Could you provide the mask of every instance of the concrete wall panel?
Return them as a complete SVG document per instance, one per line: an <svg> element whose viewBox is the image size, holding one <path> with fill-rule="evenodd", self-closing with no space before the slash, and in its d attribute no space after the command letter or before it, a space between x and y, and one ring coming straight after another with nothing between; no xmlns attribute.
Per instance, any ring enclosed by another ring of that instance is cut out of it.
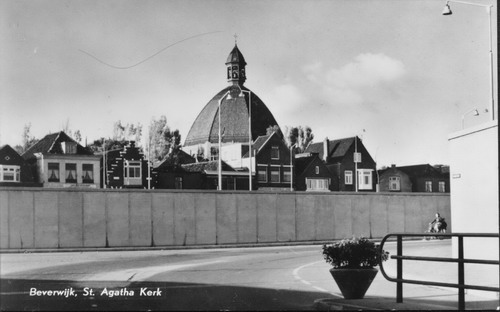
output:
<svg viewBox="0 0 500 312"><path fill-rule="evenodd" d="M257 238L258 242L272 242L276 241L277 237L277 218L276 201L277 197L276 194L259 194L255 197L257 197L257 230L258 228Z"/></svg>
<svg viewBox="0 0 500 312"><path fill-rule="evenodd" d="M28 191L21 191L19 192L9 192L9 203L10 207L9 212L9 220L11 223L9 227L10 230L9 241L10 248L34 248L34 227L33 223L34 219L33 210L33 193Z"/></svg>
<svg viewBox="0 0 500 312"><path fill-rule="evenodd" d="M220 244L236 243L238 234L237 213L237 207L236 196L233 194L222 193L217 195L217 243Z"/></svg>
<svg viewBox="0 0 500 312"><path fill-rule="evenodd" d="M403 198L405 202L404 204L405 228L405 232L414 233L421 233L425 232L426 228L422 226L422 213L420 209L420 203L419 199L412 196L407 196Z"/></svg>
<svg viewBox="0 0 500 312"><path fill-rule="evenodd" d="M106 202L107 212L106 216L107 220L107 240L109 247L129 246L129 198L128 193L116 192L106 193Z"/></svg>
<svg viewBox="0 0 500 312"><path fill-rule="evenodd" d="M389 232L393 233L398 232L405 232L405 219L404 215L405 211L405 201L404 196L389 196L388 199L388 207L387 209L388 213L387 218L388 216L388 228Z"/></svg>
<svg viewBox="0 0 500 312"><path fill-rule="evenodd" d="M152 236L153 234L153 242L155 246L163 246L174 245L174 231L175 227L174 222L174 198L175 194L167 193L152 193L152 203L153 225Z"/></svg>
<svg viewBox="0 0 500 312"><path fill-rule="evenodd" d="M152 246L152 222L151 193L130 193L130 242L131 246Z"/></svg>
<svg viewBox="0 0 500 312"><path fill-rule="evenodd" d="M333 207L334 205L334 225L335 237L336 239L351 238L353 234L352 225L352 214L351 216L352 209L351 196L343 195L334 198Z"/></svg>
<svg viewBox="0 0 500 312"><path fill-rule="evenodd" d="M83 192L62 192L58 194L59 198L59 243L60 247L83 247Z"/></svg>
<svg viewBox="0 0 500 312"><path fill-rule="evenodd" d="M351 201L352 205L352 223L353 235L357 237L370 237L371 233L370 216L370 201L371 195L361 195L355 200Z"/></svg>
<svg viewBox="0 0 500 312"><path fill-rule="evenodd" d="M10 232L9 225L9 210L8 191L0 191L0 248L5 249L9 248L9 236Z"/></svg>
<svg viewBox="0 0 500 312"><path fill-rule="evenodd" d="M238 233L237 237L239 243L257 243L257 203L254 196L250 194L242 194L236 197L237 205L237 211Z"/></svg>
<svg viewBox="0 0 500 312"><path fill-rule="evenodd" d="M193 194L195 199L196 219L196 243L201 245L206 244L216 244L217 236L216 209L216 194Z"/></svg>
<svg viewBox="0 0 500 312"><path fill-rule="evenodd" d="M297 227L297 237L296 235L298 241L310 240L314 240L316 236L316 222L315 195L305 195L303 196L298 196L296 201L297 205L297 221L296 219Z"/></svg>
<svg viewBox="0 0 500 312"><path fill-rule="evenodd" d="M335 220L333 203L330 196L326 195L315 196L315 225L316 231L315 240L331 240L335 238Z"/></svg>
<svg viewBox="0 0 500 312"><path fill-rule="evenodd" d="M174 231L174 244L178 246L194 245L196 241L195 211L195 204L193 194L187 193L176 193L174 197L174 222L175 226Z"/></svg>
<svg viewBox="0 0 500 312"><path fill-rule="evenodd" d="M101 192L93 192L91 193L83 193L83 234L83 245L86 247L106 247L106 195Z"/></svg>
<svg viewBox="0 0 500 312"><path fill-rule="evenodd" d="M382 195L378 195L371 198L370 207L370 213L371 236L374 238L381 238L385 236L388 232L388 218L387 214L388 200L388 196Z"/></svg>
<svg viewBox="0 0 500 312"><path fill-rule="evenodd" d="M288 241L294 241L296 238L295 234L296 230L296 219L295 194L277 194L277 240L281 242Z"/></svg>
<svg viewBox="0 0 500 312"><path fill-rule="evenodd" d="M35 215L35 248L57 248L59 243L58 205L58 192L34 192L35 207L34 211Z"/></svg>

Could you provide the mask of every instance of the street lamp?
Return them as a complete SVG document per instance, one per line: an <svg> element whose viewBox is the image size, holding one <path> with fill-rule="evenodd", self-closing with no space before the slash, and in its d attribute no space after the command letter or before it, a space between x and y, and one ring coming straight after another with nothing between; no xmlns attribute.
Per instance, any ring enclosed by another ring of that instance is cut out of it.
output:
<svg viewBox="0 0 500 312"><path fill-rule="evenodd" d="M238 84L238 89L239 87L240 91L239 97L244 97L244 93L248 93L249 99L249 104L248 102L249 110L248 124L249 128L249 191L252 191L252 138L251 117L251 105L252 107L251 96L252 92L251 91L243 90Z"/></svg>
<svg viewBox="0 0 500 312"><path fill-rule="evenodd" d="M492 22L491 13L493 5L485 5L476 3L472 3L463 1L452 0L448 0L446 3L442 13L444 15L453 15L449 3L451 2L470 5L483 7L487 8L487 11L489 19L489 45L490 67L490 81L491 101L490 108L491 114L491 120L495 119L494 95L494 82L493 84L494 76L493 60L492 43Z"/></svg>
<svg viewBox="0 0 500 312"><path fill-rule="evenodd" d="M219 99L218 104L218 191L222 190L222 174L221 145L221 104L224 98L227 96L227 99L232 99L231 95L230 94L231 90L229 90Z"/></svg>
<svg viewBox="0 0 500 312"><path fill-rule="evenodd" d="M479 114L478 110L477 109L473 109L471 110L470 110L466 112L462 115L462 129L464 129L464 126L465 116L470 113L473 113L473 116L478 116Z"/></svg>

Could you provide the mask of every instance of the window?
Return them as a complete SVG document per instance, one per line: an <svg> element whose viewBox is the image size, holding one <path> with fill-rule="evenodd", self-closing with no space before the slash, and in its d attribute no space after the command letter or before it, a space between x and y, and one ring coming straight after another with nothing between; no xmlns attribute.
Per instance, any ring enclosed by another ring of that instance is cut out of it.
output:
<svg viewBox="0 0 500 312"><path fill-rule="evenodd" d="M315 174L319 174L319 166L315 166Z"/></svg>
<svg viewBox="0 0 500 312"><path fill-rule="evenodd" d="M392 191L399 191L401 190L400 185L400 177L398 176L392 176L394 177L389 177L389 190Z"/></svg>
<svg viewBox="0 0 500 312"><path fill-rule="evenodd" d="M271 151L271 159L280 159L279 147L277 146L272 146Z"/></svg>
<svg viewBox="0 0 500 312"><path fill-rule="evenodd" d="M432 192L432 181L425 181L425 192Z"/></svg>
<svg viewBox="0 0 500 312"><path fill-rule="evenodd" d="M76 168L76 164L67 163L65 166L66 174L66 176L65 181L68 183L76 183L77 181L77 175Z"/></svg>
<svg viewBox="0 0 500 312"><path fill-rule="evenodd" d="M286 169L283 172L283 182L291 182L291 171Z"/></svg>
<svg viewBox="0 0 500 312"><path fill-rule="evenodd" d="M329 189L329 179L308 178L306 178L306 179L307 191L328 191Z"/></svg>
<svg viewBox="0 0 500 312"><path fill-rule="evenodd" d="M183 187L183 181L182 177L175 177L175 189L182 189Z"/></svg>
<svg viewBox="0 0 500 312"><path fill-rule="evenodd" d="M447 191L446 190L445 185L446 185L444 181L439 181L439 192L443 193Z"/></svg>
<svg viewBox="0 0 500 312"><path fill-rule="evenodd" d="M8 165L0 165L0 182L20 182L20 166Z"/></svg>
<svg viewBox="0 0 500 312"><path fill-rule="evenodd" d="M83 164L82 167L83 174L82 177L82 182L85 183L92 183L94 182L93 169L93 164Z"/></svg>
<svg viewBox="0 0 500 312"><path fill-rule="evenodd" d="M125 160L124 165L124 184L127 185L141 185L142 183L141 168L141 162L139 161L131 161Z"/></svg>
<svg viewBox="0 0 500 312"><path fill-rule="evenodd" d="M344 172L345 178L345 184L348 185L352 185L353 183L353 176L352 171L346 171Z"/></svg>
<svg viewBox="0 0 500 312"><path fill-rule="evenodd" d="M75 142L62 142L62 148L64 153L67 154L76 154L77 150L77 146Z"/></svg>
<svg viewBox="0 0 500 312"><path fill-rule="evenodd" d="M271 168L270 177L270 182L275 183L279 183L280 181L280 173L279 168Z"/></svg>
<svg viewBox="0 0 500 312"><path fill-rule="evenodd" d="M258 169L258 181L261 182L267 182L267 169L268 168L259 166Z"/></svg>
<svg viewBox="0 0 500 312"><path fill-rule="evenodd" d="M48 181L51 182L60 182L60 174L59 163L48 163Z"/></svg>
<svg viewBox="0 0 500 312"><path fill-rule="evenodd" d="M359 183L358 188L361 190L371 190L373 189L372 180L372 169L358 169L358 173Z"/></svg>

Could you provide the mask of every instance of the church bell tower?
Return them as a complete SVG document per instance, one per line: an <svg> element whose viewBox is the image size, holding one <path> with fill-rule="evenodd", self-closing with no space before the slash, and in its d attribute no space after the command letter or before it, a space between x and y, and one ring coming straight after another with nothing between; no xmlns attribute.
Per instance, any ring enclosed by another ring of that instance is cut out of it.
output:
<svg viewBox="0 0 500 312"><path fill-rule="evenodd" d="M245 60L243 56L235 43L235 46L229 55L226 62L227 72L227 79L230 84L234 85L238 85L242 86L246 80L245 68L246 64Z"/></svg>

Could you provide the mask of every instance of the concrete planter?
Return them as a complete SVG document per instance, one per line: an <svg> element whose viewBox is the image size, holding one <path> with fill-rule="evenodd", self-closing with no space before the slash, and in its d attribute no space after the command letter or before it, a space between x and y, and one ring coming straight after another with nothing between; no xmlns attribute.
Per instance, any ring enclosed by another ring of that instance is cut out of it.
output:
<svg viewBox="0 0 500 312"><path fill-rule="evenodd" d="M337 269L333 268L329 271L336 282L342 293L345 299L362 299L378 272L378 269L374 268L360 269Z"/></svg>

